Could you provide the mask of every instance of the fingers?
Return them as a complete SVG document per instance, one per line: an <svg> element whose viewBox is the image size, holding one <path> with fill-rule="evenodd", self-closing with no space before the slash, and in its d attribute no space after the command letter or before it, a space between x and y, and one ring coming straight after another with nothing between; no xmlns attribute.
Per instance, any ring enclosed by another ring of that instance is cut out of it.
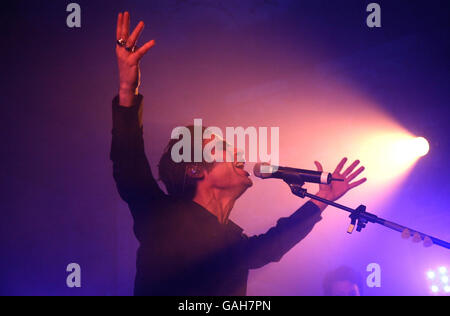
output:
<svg viewBox="0 0 450 316"><path fill-rule="evenodd" d="M348 159L347 158L343 158L336 168L334 172L334 174L340 174Z"/></svg>
<svg viewBox="0 0 450 316"><path fill-rule="evenodd" d="M130 16L129 12L125 12L123 15L122 21L121 38L125 40L127 40L129 36L130 22Z"/></svg>
<svg viewBox="0 0 450 316"><path fill-rule="evenodd" d="M134 62L138 62L155 44L155 40L151 40L138 49L135 54L131 55L134 60Z"/></svg>
<svg viewBox="0 0 450 316"><path fill-rule="evenodd" d="M320 162L316 161L313 163L315 163L317 170L321 172L323 171L323 167Z"/></svg>
<svg viewBox="0 0 450 316"><path fill-rule="evenodd" d="M350 182L360 175L365 169L365 167L360 167L357 171L353 173L346 178L347 181Z"/></svg>
<svg viewBox="0 0 450 316"><path fill-rule="evenodd" d="M136 43L144 28L144 22L141 21L134 30L130 37L128 38L127 43L127 47L132 47L136 46Z"/></svg>
<svg viewBox="0 0 450 316"><path fill-rule="evenodd" d="M349 184L349 189L352 189L359 186L367 181L367 178L364 178L360 180L353 183Z"/></svg>
<svg viewBox="0 0 450 316"><path fill-rule="evenodd" d="M122 33L123 15L122 12L121 14L120 12L118 15L117 21L116 38L118 41L121 37Z"/></svg>
<svg viewBox="0 0 450 316"><path fill-rule="evenodd" d="M345 171L343 174L344 177L346 177L351 173L352 173L355 168L361 163L359 162L361 161L357 160L351 164Z"/></svg>

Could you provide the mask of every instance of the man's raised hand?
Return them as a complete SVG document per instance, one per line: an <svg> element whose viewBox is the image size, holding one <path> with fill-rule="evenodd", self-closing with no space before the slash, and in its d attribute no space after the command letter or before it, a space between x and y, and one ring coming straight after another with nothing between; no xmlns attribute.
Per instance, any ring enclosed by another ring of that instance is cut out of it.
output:
<svg viewBox="0 0 450 316"><path fill-rule="evenodd" d="M333 178L344 180L340 181L333 182L329 185L324 184L320 185L320 189L317 195L328 200L335 201L346 194L346 193L362 184L368 180L365 178L355 181L354 181L365 169L365 167L361 167L354 171L360 163L359 159L352 163L349 167L344 170L345 165L349 159L345 158L344 157L338 165L333 173ZM315 163L318 171L324 171L321 163L316 161ZM327 206L324 204L316 201L312 201L316 204L323 210Z"/></svg>
<svg viewBox="0 0 450 316"><path fill-rule="evenodd" d="M139 63L142 58L155 44L154 40L149 41L139 48L137 48L137 42L144 28L144 22L140 21L130 36L130 14L126 12L124 13L119 13L117 21L116 38L117 42L116 47L116 52L119 70L119 99L120 105L129 107L133 105L136 94L137 95L140 82L140 76Z"/></svg>

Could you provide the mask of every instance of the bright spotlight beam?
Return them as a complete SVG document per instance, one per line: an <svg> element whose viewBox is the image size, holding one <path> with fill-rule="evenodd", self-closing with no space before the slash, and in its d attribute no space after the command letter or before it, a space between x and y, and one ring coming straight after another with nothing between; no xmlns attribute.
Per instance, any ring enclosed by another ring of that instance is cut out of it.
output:
<svg viewBox="0 0 450 316"><path fill-rule="evenodd" d="M430 149L429 142L423 137L418 137L412 140L412 145L414 154L418 157L422 157L428 154L428 153Z"/></svg>
<svg viewBox="0 0 450 316"><path fill-rule="evenodd" d="M408 137L402 138L396 140L392 140L392 145L391 162L400 167L406 167L418 160L418 159L427 155L430 149L428 141L423 137Z"/></svg>
<svg viewBox="0 0 450 316"><path fill-rule="evenodd" d="M400 132L398 133L382 133L370 136L366 139L361 156L361 160L367 161L367 164L370 165L372 170L371 181L382 181L384 182L392 180L407 172L420 158L426 156L430 150L430 146L427 140L423 137L416 137L406 133Z"/></svg>

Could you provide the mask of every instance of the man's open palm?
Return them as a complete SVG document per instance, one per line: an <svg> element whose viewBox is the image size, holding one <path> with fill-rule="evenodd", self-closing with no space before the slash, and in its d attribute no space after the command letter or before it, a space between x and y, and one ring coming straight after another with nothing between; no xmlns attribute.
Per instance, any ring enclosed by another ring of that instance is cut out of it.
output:
<svg viewBox="0 0 450 316"><path fill-rule="evenodd" d="M155 42L154 40L149 41L139 48L137 48L137 42L144 28L144 22L140 21L130 36L130 14L126 12L124 13L119 13L117 21L116 38L118 42L116 46L116 52L119 70L120 84L121 100L123 95L136 93L139 86L140 74L139 67L139 63L143 56L154 46ZM120 104L124 106L128 104Z"/></svg>
<svg viewBox="0 0 450 316"><path fill-rule="evenodd" d="M344 158L338 165L332 175L334 179L341 179L345 181L333 181L330 185L326 185L322 184L319 191L320 195L325 197L330 200L335 201L340 198L352 189L362 184L368 180L365 178L352 182L355 179L366 169L364 167L360 167L358 170L354 171L360 163L358 159L350 165L344 172L343 170L345 165L348 159ZM321 163L316 161L315 163L318 171L324 171Z"/></svg>

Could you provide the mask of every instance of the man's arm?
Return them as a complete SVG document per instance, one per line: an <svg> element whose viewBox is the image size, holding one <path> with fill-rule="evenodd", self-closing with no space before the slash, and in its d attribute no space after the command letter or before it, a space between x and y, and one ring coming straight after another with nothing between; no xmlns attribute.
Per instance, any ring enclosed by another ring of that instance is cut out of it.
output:
<svg viewBox="0 0 450 316"><path fill-rule="evenodd" d="M254 269L259 268L271 262L278 262L285 254L310 233L315 225L322 219L321 215L327 206L320 202L314 201L310 201L288 218L284 218L280 219L275 227L271 229L265 234L248 238L244 244L242 253L250 269ZM358 160L354 162L344 171L342 171L348 159L344 157L338 165L333 173L333 178L344 180L341 182L335 182L329 185L320 185L320 189L317 195L323 198L333 201L337 200L351 190L366 182L366 178L357 181L353 181L364 171L365 167L360 167L358 170L354 171L360 162ZM323 171L322 165L316 161L316 166L319 171Z"/></svg>
<svg viewBox="0 0 450 316"><path fill-rule="evenodd" d="M317 223L322 219L321 214L322 212L317 205L309 201L288 218L282 218L278 220L277 225L264 234L248 238L244 243L242 253L247 263L249 269L256 269L262 267L268 263L280 261L282 257L309 234Z"/></svg>
<svg viewBox="0 0 450 316"><path fill-rule="evenodd" d="M161 197L164 193L159 187L153 176L147 159L145 153L143 135L142 119L143 97L139 95L136 98L135 104L130 107L124 107L120 105L118 96L113 101L113 124L111 153L110 157L113 162L113 173L118 189L120 196L129 204L134 204L147 201L156 198Z"/></svg>
<svg viewBox="0 0 450 316"><path fill-rule="evenodd" d="M151 172L145 153L143 137L142 115L143 107L143 97L138 93L140 73L139 68L139 63L142 58L155 43L151 41L135 51L136 43L144 27L144 23L141 21L130 36L130 16L127 11L124 14L120 13L118 17L116 35L117 39L116 52L118 62L120 82L119 87L119 94L113 101L113 124L111 153L110 157L113 162L114 178L121 196L127 203L132 204L143 202L163 195Z"/></svg>

